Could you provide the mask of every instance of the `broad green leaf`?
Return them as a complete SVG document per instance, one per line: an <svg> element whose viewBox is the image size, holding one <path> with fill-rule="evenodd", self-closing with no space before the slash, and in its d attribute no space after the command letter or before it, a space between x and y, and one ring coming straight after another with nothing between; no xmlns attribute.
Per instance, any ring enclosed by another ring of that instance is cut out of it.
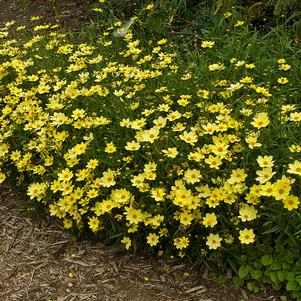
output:
<svg viewBox="0 0 301 301"><path fill-rule="evenodd" d="M244 282L244 280L237 276L234 276L233 279L233 283L235 288L239 288L243 286Z"/></svg>
<svg viewBox="0 0 301 301"><path fill-rule="evenodd" d="M262 276L262 271L258 270L254 270L250 271L250 273L252 278L257 280L261 278Z"/></svg>
<svg viewBox="0 0 301 301"><path fill-rule="evenodd" d="M288 283L287 281L286 290L289 291L293 291L297 290L298 286L298 283L295 281L289 281Z"/></svg>
<svg viewBox="0 0 301 301"><path fill-rule="evenodd" d="M264 266L268 266L272 264L273 263L273 259L272 257L268 255L265 255L261 257L261 262Z"/></svg>
<svg viewBox="0 0 301 301"><path fill-rule="evenodd" d="M239 269L238 274L241 279L243 279L247 277L249 273L250 269L251 268L247 265L245 266L241 266Z"/></svg>
<svg viewBox="0 0 301 301"><path fill-rule="evenodd" d="M277 276L280 282L283 282L285 279L285 273L282 271L277 271Z"/></svg>

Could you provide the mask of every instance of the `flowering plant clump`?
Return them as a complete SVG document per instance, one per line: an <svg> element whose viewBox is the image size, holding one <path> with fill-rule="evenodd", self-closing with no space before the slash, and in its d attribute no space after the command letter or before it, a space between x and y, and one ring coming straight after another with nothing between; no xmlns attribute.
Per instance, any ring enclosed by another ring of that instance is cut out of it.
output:
<svg viewBox="0 0 301 301"><path fill-rule="evenodd" d="M113 34L120 23L104 31L95 42L78 43L56 29L57 25L33 25L33 35L29 37L24 28L11 22L2 25L0 32L0 169L0 182L16 177L19 184L26 188L29 199L43 205L51 215L60 219L66 229L86 229L106 237L115 236L128 249L138 243L162 250L175 250L181 257L193 250L194 255L264 241L263 228L268 226L270 216L277 214L293 221L300 204L301 148L301 113L294 89L289 89L291 65L283 58L277 58L269 68L278 76L266 82L256 70L256 62L234 58L222 60L217 54L218 42L206 40L199 45L203 74L199 75L199 66L186 66L171 43L163 39L145 45L129 30L123 35L117 37ZM19 41L11 33L17 30L22 35Z"/></svg>

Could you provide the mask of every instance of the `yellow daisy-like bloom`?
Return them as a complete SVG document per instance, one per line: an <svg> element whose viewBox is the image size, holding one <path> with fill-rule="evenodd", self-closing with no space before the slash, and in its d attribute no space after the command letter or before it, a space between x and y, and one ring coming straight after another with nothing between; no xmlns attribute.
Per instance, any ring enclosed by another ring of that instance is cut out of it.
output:
<svg viewBox="0 0 301 301"><path fill-rule="evenodd" d="M234 27L238 27L243 25L245 22L240 20L238 20L236 24L235 23Z"/></svg>
<svg viewBox="0 0 301 301"><path fill-rule="evenodd" d="M195 169L188 169L184 174L184 180L189 184L193 184L199 182L202 177L202 176L199 170Z"/></svg>
<svg viewBox="0 0 301 301"><path fill-rule="evenodd" d="M2 172L0 172L0 184L3 183L6 178L6 175Z"/></svg>
<svg viewBox="0 0 301 301"><path fill-rule="evenodd" d="M294 163L289 164L287 172L293 174L295 174L301 176L301 161L296 160L295 162L294 160Z"/></svg>
<svg viewBox="0 0 301 301"><path fill-rule="evenodd" d="M280 84L285 84L289 82L289 80L285 77L281 77L277 79L277 82Z"/></svg>
<svg viewBox="0 0 301 301"><path fill-rule="evenodd" d="M138 225L140 221L141 223L146 215L139 209L135 209L131 207L125 207L126 212L124 214L126 215L126 219L132 224L134 224Z"/></svg>
<svg viewBox="0 0 301 301"><path fill-rule="evenodd" d="M282 64L286 63L286 60L283 58L281 58L276 61L280 64Z"/></svg>
<svg viewBox="0 0 301 301"><path fill-rule="evenodd" d="M130 141L132 142L127 142L126 147L125 145L125 149L131 151L135 151L139 150L141 145L140 144L139 142L135 141Z"/></svg>
<svg viewBox="0 0 301 301"><path fill-rule="evenodd" d="M224 64L220 63L217 63L209 65L209 70L211 71L215 71L224 70L225 68Z"/></svg>
<svg viewBox="0 0 301 301"><path fill-rule="evenodd" d="M207 238L206 244L209 248L210 249L214 249L214 250L220 247L221 247L221 243L222 239L218 234L213 234L211 233Z"/></svg>
<svg viewBox="0 0 301 301"><path fill-rule="evenodd" d="M240 242L244 244L248 244L253 243L255 239L255 235L253 229L249 229L245 228L245 229L239 231L239 238Z"/></svg>
<svg viewBox="0 0 301 301"><path fill-rule="evenodd" d="M177 238L174 239L174 245L176 248L181 250L187 248L189 244L189 238L188 238L184 236L183 237Z"/></svg>
<svg viewBox="0 0 301 301"><path fill-rule="evenodd" d="M292 112L294 113L290 113L289 120L290 118L290 121L296 122L300 122L301 120L301 112Z"/></svg>
<svg viewBox="0 0 301 301"><path fill-rule="evenodd" d="M298 197L294 196L295 195L291 195L287 197L283 200L284 208L288 209L290 211L294 209L297 209L300 203L300 199L299 201Z"/></svg>
<svg viewBox="0 0 301 301"><path fill-rule="evenodd" d="M159 237L158 235L154 233L150 233L147 237L147 243L151 246L156 246L159 242Z"/></svg>
<svg viewBox="0 0 301 301"><path fill-rule="evenodd" d="M259 176L255 179L261 184L263 184L271 179L276 172L273 172L272 168L268 167L266 168L261 169L263 170L256 171L256 174Z"/></svg>
<svg viewBox="0 0 301 301"><path fill-rule="evenodd" d="M258 156L257 159L257 161L260 167L262 168L273 167L274 165L273 157L271 156Z"/></svg>
<svg viewBox="0 0 301 301"><path fill-rule="evenodd" d="M130 238L125 236L121 241L121 243L123 243L124 244L126 249L129 249L132 243Z"/></svg>
<svg viewBox="0 0 301 301"><path fill-rule="evenodd" d="M90 217L89 220L88 224L90 228L93 232L95 232L99 229L100 223L99 219L96 217Z"/></svg>
<svg viewBox="0 0 301 301"><path fill-rule="evenodd" d="M251 123L255 128L263 128L267 126L270 122L268 115L266 112L262 112L257 114L256 114Z"/></svg>
<svg viewBox="0 0 301 301"><path fill-rule="evenodd" d="M171 148L168 148L161 151L165 154L163 155L170 158L175 158L178 154L177 148L175 147Z"/></svg>
<svg viewBox="0 0 301 301"><path fill-rule="evenodd" d="M204 41L201 43L201 47L204 48L213 48L213 45L216 43L212 41Z"/></svg>
<svg viewBox="0 0 301 301"><path fill-rule="evenodd" d="M179 135L179 138L187 143L191 145L193 145L198 141L198 137L194 131L189 131L191 132L184 131L183 134Z"/></svg>
<svg viewBox="0 0 301 301"><path fill-rule="evenodd" d="M239 216L238 216L243 222L248 221L250 221L256 219L258 210L254 206L250 206L246 204L245 204L240 208L239 212Z"/></svg>
<svg viewBox="0 0 301 301"><path fill-rule="evenodd" d="M110 142L106 144L105 151L107 153L112 153L116 152L117 149L113 142Z"/></svg>
<svg viewBox="0 0 301 301"><path fill-rule="evenodd" d="M217 223L217 218L215 213L207 213L203 219L202 224L203 225L207 228L210 227L214 227Z"/></svg>
<svg viewBox="0 0 301 301"><path fill-rule="evenodd" d="M287 71L292 67L288 64L282 64L279 66L279 70Z"/></svg>
<svg viewBox="0 0 301 301"><path fill-rule="evenodd" d="M181 212L179 216L180 223L185 226L186 226L190 225L193 219L193 217L191 213L189 212L191 211L186 210L182 212Z"/></svg>

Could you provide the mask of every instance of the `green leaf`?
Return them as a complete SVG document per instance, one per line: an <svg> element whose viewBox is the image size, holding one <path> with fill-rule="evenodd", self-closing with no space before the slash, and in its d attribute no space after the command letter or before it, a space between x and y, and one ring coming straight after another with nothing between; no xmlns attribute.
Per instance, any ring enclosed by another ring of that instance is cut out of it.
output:
<svg viewBox="0 0 301 301"><path fill-rule="evenodd" d="M273 283L278 284L279 282L277 275L277 273L273 271L274 272L269 272L269 277Z"/></svg>
<svg viewBox="0 0 301 301"><path fill-rule="evenodd" d="M252 278L257 280L261 278L263 273L261 272L263 271L257 270L254 270L250 271L250 273Z"/></svg>
<svg viewBox="0 0 301 301"><path fill-rule="evenodd" d="M244 282L244 280L237 276L234 276L233 279L233 283L235 288L239 288L243 286Z"/></svg>
<svg viewBox="0 0 301 301"><path fill-rule="evenodd" d="M286 254L285 259L286 262L290 264L293 264L294 263L294 259L292 255L290 254Z"/></svg>
<svg viewBox="0 0 301 301"><path fill-rule="evenodd" d="M295 279L299 285L300 287L301 285L301 275L298 275Z"/></svg>
<svg viewBox="0 0 301 301"><path fill-rule="evenodd" d="M245 265L247 266L241 266L239 269L238 274L241 279L243 279L247 277L249 273L250 269L249 265Z"/></svg>
<svg viewBox="0 0 301 301"><path fill-rule="evenodd" d="M286 273L282 271L277 271L277 276L280 282L283 282L284 281L286 277L285 276Z"/></svg>
<svg viewBox="0 0 301 301"><path fill-rule="evenodd" d="M277 262L273 262L270 267L270 269L275 271L276 270L281 270L281 264Z"/></svg>
<svg viewBox="0 0 301 301"><path fill-rule="evenodd" d="M295 273L291 272L287 272L285 276L286 280L289 282L295 281L296 276Z"/></svg>
<svg viewBox="0 0 301 301"><path fill-rule="evenodd" d="M297 290L298 286L298 283L295 281L289 281L288 283L287 281L286 290L289 291L293 291Z"/></svg>
<svg viewBox="0 0 301 301"><path fill-rule="evenodd" d="M250 280L247 284L247 287L249 291L253 291L255 287L255 283L251 281Z"/></svg>
<svg viewBox="0 0 301 301"><path fill-rule="evenodd" d="M268 266L272 264L273 263L273 259L272 257L268 255L265 255L261 257L261 262L264 266Z"/></svg>
<svg viewBox="0 0 301 301"><path fill-rule="evenodd" d="M255 292L253 293L258 293L260 290L261 289L257 286L255 286L253 291Z"/></svg>

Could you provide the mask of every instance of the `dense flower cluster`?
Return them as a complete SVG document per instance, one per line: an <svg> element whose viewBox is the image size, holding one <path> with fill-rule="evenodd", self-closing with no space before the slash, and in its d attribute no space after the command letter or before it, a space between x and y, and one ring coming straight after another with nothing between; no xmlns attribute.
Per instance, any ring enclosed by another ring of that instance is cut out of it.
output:
<svg viewBox="0 0 301 301"><path fill-rule="evenodd" d="M166 245L169 240L181 254L193 244L202 249L216 249L233 244L251 244L260 233L255 232L262 221L261 213L272 206L280 206L279 210L292 211L298 208L300 201L301 151L300 138L301 108L289 98L281 98L273 94L272 85L282 90L289 81L288 73L292 67L282 57L274 65L281 75L271 85L255 76L256 64L234 58L223 62L211 56L206 59L207 51L213 51L217 45L212 41L203 41L200 48L205 59L207 74L196 76L195 68L183 68L177 53L173 52L167 40L154 41L145 47L129 30L121 39L112 37L113 27L104 32L96 43L76 43L55 29L58 25L39 25L34 27L34 35L21 43L11 36L10 30L24 31L24 27L17 27L11 22L0 27L0 169L0 183L15 176L26 187L29 199L43 203L52 215L62 220L65 228L81 228L87 226L94 232L117 235L128 250L137 237L152 247Z"/></svg>

